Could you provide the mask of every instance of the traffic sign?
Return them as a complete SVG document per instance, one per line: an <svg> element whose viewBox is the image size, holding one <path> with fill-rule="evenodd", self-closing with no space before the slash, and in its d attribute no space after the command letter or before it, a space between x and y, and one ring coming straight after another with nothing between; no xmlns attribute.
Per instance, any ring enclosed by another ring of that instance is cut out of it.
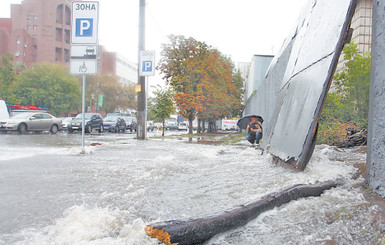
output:
<svg viewBox="0 0 385 245"><path fill-rule="evenodd" d="M72 45L71 48L71 59L92 59L96 59L97 57L97 45Z"/></svg>
<svg viewBox="0 0 385 245"><path fill-rule="evenodd" d="M140 51L140 57L139 72L139 76L154 76L155 74L155 51Z"/></svg>
<svg viewBox="0 0 385 245"><path fill-rule="evenodd" d="M73 74L80 74L78 75L85 74L96 74L97 72L97 61L96 59L93 59L89 60L71 60L70 69L70 73Z"/></svg>
<svg viewBox="0 0 385 245"><path fill-rule="evenodd" d="M97 44L98 40L98 22L99 2L90 2L82 1L80 2L72 2L72 21L71 44Z"/></svg>

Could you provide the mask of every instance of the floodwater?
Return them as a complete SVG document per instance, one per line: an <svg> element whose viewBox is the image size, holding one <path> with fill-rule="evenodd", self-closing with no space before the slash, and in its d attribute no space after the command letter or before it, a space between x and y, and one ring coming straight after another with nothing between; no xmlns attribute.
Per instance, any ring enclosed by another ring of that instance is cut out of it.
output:
<svg viewBox="0 0 385 245"><path fill-rule="evenodd" d="M201 144L181 136L163 139L150 137L145 141L134 140L131 134L107 134L86 136L86 154L80 154L81 136L61 133L57 135L43 134L20 135L16 134L0 134L0 244L132 244L137 245L158 244L157 240L147 237L143 229L146 225L154 222L202 217L227 210L256 200L265 195L293 185L311 183L344 177L346 182L343 186L329 190L320 196L297 200L264 213L244 226L218 235L205 243L213 245L226 244L376 244L383 239L376 217L380 207L368 203L361 192L362 177L353 178L357 170L352 164L365 162L366 154L358 149L340 150L327 146L318 146L305 172L296 172L273 164L268 153L262 155L245 141L229 145Z"/></svg>

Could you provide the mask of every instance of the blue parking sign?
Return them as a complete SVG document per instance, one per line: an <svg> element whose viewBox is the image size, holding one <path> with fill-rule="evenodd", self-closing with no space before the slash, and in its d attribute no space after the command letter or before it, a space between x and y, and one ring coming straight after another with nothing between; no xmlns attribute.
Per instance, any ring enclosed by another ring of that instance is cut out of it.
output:
<svg viewBox="0 0 385 245"><path fill-rule="evenodd" d="M76 34L75 32L76 37L92 37L93 33L93 19L91 18L79 18L77 19L76 20Z"/></svg>
<svg viewBox="0 0 385 245"><path fill-rule="evenodd" d="M144 51L140 51L139 70L139 76L154 76L155 74L155 51L146 51L142 50Z"/></svg>
<svg viewBox="0 0 385 245"><path fill-rule="evenodd" d="M143 61L142 66L142 72L152 72L152 61Z"/></svg>
<svg viewBox="0 0 385 245"><path fill-rule="evenodd" d="M72 6L71 29L71 44L98 44L98 21L99 3L95 1L72 1Z"/></svg>

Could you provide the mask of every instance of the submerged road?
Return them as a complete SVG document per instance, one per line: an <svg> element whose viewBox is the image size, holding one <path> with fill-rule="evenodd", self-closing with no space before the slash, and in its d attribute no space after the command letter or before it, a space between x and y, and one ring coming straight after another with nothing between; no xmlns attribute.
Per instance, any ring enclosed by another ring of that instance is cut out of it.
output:
<svg viewBox="0 0 385 245"><path fill-rule="evenodd" d="M327 146L317 146L311 161L304 172L297 172L272 164L270 156L251 148L246 140L229 144L209 144L213 136L190 139L182 135L163 138L152 137L157 133L149 133L149 140L137 141L134 134L95 134L86 136L86 154L80 154L81 136L59 133L58 135L44 134L0 134L0 244L157 244L157 240L145 236L144 228L147 224L164 220L196 218L221 212L243 204L250 203L267 194L297 184L304 184L344 177L348 182L344 185L325 192L321 197L301 199L266 212L244 226L215 236L204 244L375 244L383 237L381 227L381 209L365 200L361 187L364 180L361 176L353 180L357 170L353 164L365 162L366 154L360 148L340 150Z"/></svg>

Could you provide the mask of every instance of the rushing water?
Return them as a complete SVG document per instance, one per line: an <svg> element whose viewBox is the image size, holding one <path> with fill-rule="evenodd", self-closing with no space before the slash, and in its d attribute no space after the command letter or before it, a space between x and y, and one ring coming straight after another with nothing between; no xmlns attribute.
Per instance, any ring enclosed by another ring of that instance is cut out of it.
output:
<svg viewBox="0 0 385 245"><path fill-rule="evenodd" d="M379 238L378 227L373 221L379 208L366 202L359 187L364 180L360 177L354 180L352 176L356 173L353 163L364 162L366 155L355 149L342 151L326 146L318 146L305 172L296 172L273 164L269 155L250 147L246 141L231 145L219 145L201 144L179 137L172 139L154 139L139 142L127 134L116 135L110 134L88 136L86 154L79 154L80 135L55 134L22 135L4 134L0 137L0 244L159 244L156 240L145 236L144 227L152 222L199 217L219 212L257 200L262 196L296 184L304 184L344 177L347 184L327 191L322 196L297 200L264 213L246 225L216 236L204 244L376 244ZM96 142L101 143L94 146L89 145Z"/></svg>

